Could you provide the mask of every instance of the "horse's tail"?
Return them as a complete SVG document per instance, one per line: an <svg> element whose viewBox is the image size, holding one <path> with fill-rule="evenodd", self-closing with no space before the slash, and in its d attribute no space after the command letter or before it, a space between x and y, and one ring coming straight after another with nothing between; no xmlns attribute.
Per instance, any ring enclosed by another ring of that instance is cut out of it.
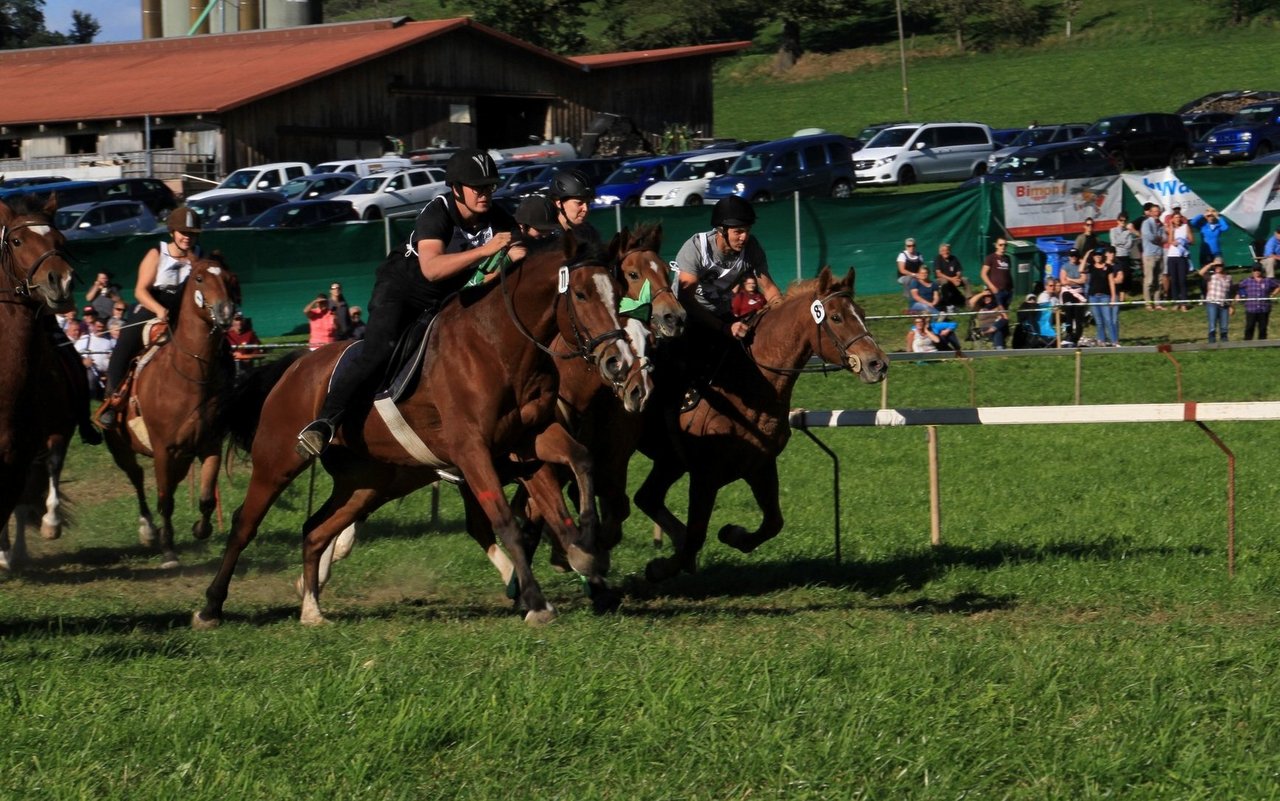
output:
<svg viewBox="0 0 1280 801"><path fill-rule="evenodd" d="M308 352L304 347L276 360L248 371L230 392L221 409L223 416L222 422L234 445L247 452L251 450L259 423L262 409L268 395L290 366Z"/></svg>

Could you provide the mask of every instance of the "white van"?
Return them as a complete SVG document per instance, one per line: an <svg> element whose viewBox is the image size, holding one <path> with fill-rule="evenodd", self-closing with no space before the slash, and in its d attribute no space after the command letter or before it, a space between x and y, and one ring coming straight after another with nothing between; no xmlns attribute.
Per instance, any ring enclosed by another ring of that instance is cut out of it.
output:
<svg viewBox="0 0 1280 801"><path fill-rule="evenodd" d="M359 177L364 177L371 174L388 170L406 169L415 165L409 159L396 156L385 156L378 158L338 160L318 164L314 169L314 173L337 172L351 173Z"/></svg>
<svg viewBox="0 0 1280 801"><path fill-rule="evenodd" d="M860 150L854 154L855 177L859 184L910 184L920 181L963 180L986 173L986 159L996 146L989 126L977 123L929 123L894 125L879 132Z"/></svg>
<svg viewBox="0 0 1280 801"><path fill-rule="evenodd" d="M187 196L186 201L206 199L229 193L250 190L262 190L269 191L276 190L288 181L311 172L310 166L303 162L278 162L239 169L229 175L213 189Z"/></svg>
<svg viewBox="0 0 1280 801"><path fill-rule="evenodd" d="M717 150L691 156L680 163L668 174L666 180L657 182L646 188L641 196L640 205L644 207L692 206L701 205L711 179L723 175L743 151L737 150Z"/></svg>

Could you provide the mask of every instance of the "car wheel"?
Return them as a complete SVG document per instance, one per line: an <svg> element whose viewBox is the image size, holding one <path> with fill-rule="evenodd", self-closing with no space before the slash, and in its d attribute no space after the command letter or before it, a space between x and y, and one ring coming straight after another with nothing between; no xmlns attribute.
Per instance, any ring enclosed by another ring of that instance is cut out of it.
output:
<svg viewBox="0 0 1280 801"><path fill-rule="evenodd" d="M685 199L684 204L686 206L698 206L702 205L703 201L701 196L695 193L690 195Z"/></svg>
<svg viewBox="0 0 1280 801"><path fill-rule="evenodd" d="M835 198L839 198L843 199L851 197L852 193L852 187L848 181L840 180L833 185L831 192L831 196Z"/></svg>
<svg viewBox="0 0 1280 801"><path fill-rule="evenodd" d="M639 206L639 200L638 196L628 198L622 202L622 206L625 208L634 208Z"/></svg>
<svg viewBox="0 0 1280 801"><path fill-rule="evenodd" d="M1269 155L1273 152L1273 147L1267 142L1262 142L1257 147L1255 155L1255 158L1257 158Z"/></svg>
<svg viewBox="0 0 1280 801"><path fill-rule="evenodd" d="M1174 151L1171 155L1170 160L1170 168L1177 169L1185 168L1188 164L1189 154L1184 150L1179 149Z"/></svg>
<svg viewBox="0 0 1280 801"><path fill-rule="evenodd" d="M767 203L772 201L772 197L766 192L759 192L751 198L751 203Z"/></svg>
<svg viewBox="0 0 1280 801"><path fill-rule="evenodd" d="M380 207L372 206L365 210L362 220L371 221L382 219L382 212Z"/></svg>
<svg viewBox="0 0 1280 801"><path fill-rule="evenodd" d="M973 177L980 177L986 174L988 170L986 162L980 162L974 166L973 173L972 172Z"/></svg>
<svg viewBox="0 0 1280 801"><path fill-rule="evenodd" d="M898 175L898 184L901 186L907 186L916 183L917 178L914 169L905 165L900 168Z"/></svg>

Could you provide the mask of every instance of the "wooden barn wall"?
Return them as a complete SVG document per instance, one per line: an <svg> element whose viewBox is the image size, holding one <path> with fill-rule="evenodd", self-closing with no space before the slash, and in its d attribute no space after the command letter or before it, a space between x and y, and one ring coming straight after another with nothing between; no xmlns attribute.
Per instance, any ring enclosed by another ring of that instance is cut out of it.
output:
<svg viewBox="0 0 1280 801"><path fill-rule="evenodd" d="M660 135L669 125L684 124L706 136L713 135L713 112L712 59L703 57L617 67L591 73L580 102L585 106L630 117L642 131Z"/></svg>

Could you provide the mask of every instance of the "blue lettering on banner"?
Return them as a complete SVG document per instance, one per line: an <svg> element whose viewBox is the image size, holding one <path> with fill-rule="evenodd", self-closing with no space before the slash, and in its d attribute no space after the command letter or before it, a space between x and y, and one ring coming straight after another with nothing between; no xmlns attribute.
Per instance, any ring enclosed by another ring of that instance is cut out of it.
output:
<svg viewBox="0 0 1280 801"><path fill-rule="evenodd" d="M1156 181L1154 182L1147 178L1143 178L1143 185L1159 194L1166 195L1188 194L1191 191L1186 183L1178 180Z"/></svg>

